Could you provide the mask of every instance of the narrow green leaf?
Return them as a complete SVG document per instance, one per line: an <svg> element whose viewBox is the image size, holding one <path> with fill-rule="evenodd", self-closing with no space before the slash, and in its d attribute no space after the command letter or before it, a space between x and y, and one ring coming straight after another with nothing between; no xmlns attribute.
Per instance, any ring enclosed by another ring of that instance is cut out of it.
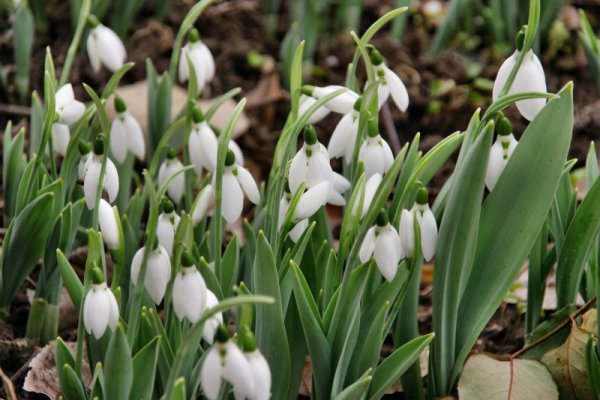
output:
<svg viewBox="0 0 600 400"><path fill-rule="evenodd" d="M107 399L125 399L129 398L134 378L134 372L130 349L127 338L122 326L119 324L112 334L105 357L105 394Z"/></svg>
<svg viewBox="0 0 600 400"><path fill-rule="evenodd" d="M133 369L133 382L130 397L129 395L130 400L148 400L152 399L157 362L158 361L160 337L156 337L145 346L134 356L132 361Z"/></svg>

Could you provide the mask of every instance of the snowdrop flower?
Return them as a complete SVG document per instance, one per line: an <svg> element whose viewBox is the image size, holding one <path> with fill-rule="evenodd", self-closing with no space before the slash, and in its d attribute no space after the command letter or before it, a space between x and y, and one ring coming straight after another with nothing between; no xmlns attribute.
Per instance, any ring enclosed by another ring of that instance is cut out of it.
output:
<svg viewBox="0 0 600 400"><path fill-rule="evenodd" d="M75 100L72 86L70 83L64 85L56 92L55 99L55 111L58 116L58 122L65 125L71 125L81 118L81 117L85 111L85 105L81 102Z"/></svg>
<svg viewBox="0 0 600 400"><path fill-rule="evenodd" d="M159 185L163 185L168 179L179 171L184 168L183 164L176 158L176 153L173 148L169 148L166 160L161 165L159 169L158 178ZM167 187L167 193L172 200L177 204L179 204L183 196L185 188L185 178L183 173L179 173L171 180Z"/></svg>
<svg viewBox="0 0 600 400"><path fill-rule="evenodd" d="M200 373L200 382L205 396L210 400L217 399L221 386L221 379L226 380L232 385L237 398L242 399L247 398L252 399L255 391L255 383L250 365L240 348L229 339L226 328L222 325L220 325L215 336L216 343L209 349L204 360Z"/></svg>
<svg viewBox="0 0 600 400"><path fill-rule="evenodd" d="M138 122L127 110L125 102L119 96L115 96L114 103L117 115L113 120L111 126L110 145L111 151L115 159L121 164L125 161L128 151L135 155L139 160L143 161L145 156L145 144L142 130Z"/></svg>
<svg viewBox="0 0 600 400"><path fill-rule="evenodd" d="M377 122L373 117L368 122L368 136L362 144L359 153L359 160L364 162L365 174L367 179L377 173L381 175L385 174L393 164L394 158L392 151L387 143L379 134Z"/></svg>
<svg viewBox="0 0 600 400"><path fill-rule="evenodd" d="M107 328L114 330L119 320L119 308L115 297L113 293L107 286L101 270L97 267L92 270L93 283L85 298L83 314L84 325L88 334L92 334L96 339L100 339L104 334Z"/></svg>
<svg viewBox="0 0 600 400"><path fill-rule="evenodd" d="M118 218L118 212L115 205L114 209L108 202L100 198L98 219L100 231L105 242L110 250L117 250L120 248L121 240L121 227Z"/></svg>
<svg viewBox="0 0 600 400"><path fill-rule="evenodd" d="M197 197L192 206L192 224L197 225L205 216L209 208L214 201L214 190L212 185L208 184L200 191Z"/></svg>
<svg viewBox="0 0 600 400"><path fill-rule="evenodd" d="M204 324L202 336L204 340L208 343L212 345L216 333L219 326L223 325L223 318L222 313L219 312L210 317ZM219 302L216 296L213 292L206 288L206 310L209 310L219 304Z"/></svg>
<svg viewBox="0 0 600 400"><path fill-rule="evenodd" d="M545 74L543 68L537 56L530 49L525 55L522 63L515 77L512 85L507 94L512 94L526 92L534 92L547 93ZM517 36L517 49L509 58L504 61L499 70L493 88L493 101L497 100L503 90L514 67L515 67L521 51L523 47L524 33L520 32ZM534 98L525 100L517 101L516 106L523 117L531 122L546 104L546 99L542 98Z"/></svg>
<svg viewBox="0 0 600 400"><path fill-rule="evenodd" d="M170 258L173 254L173 247L176 230L180 220L180 217L175 213L173 204L166 196L162 201L161 205L162 211L158 218L156 235L159 243L166 251Z"/></svg>
<svg viewBox="0 0 600 400"><path fill-rule="evenodd" d="M57 122L53 124L51 129L52 135L52 144L54 152L62 156L66 154L68 146L70 139L70 131L68 125Z"/></svg>
<svg viewBox="0 0 600 400"><path fill-rule="evenodd" d="M509 120L503 116L498 120L498 136L490 151L485 182L488 189L490 191L494 188L508 161L517 146L518 142L512 134L512 127Z"/></svg>
<svg viewBox="0 0 600 400"><path fill-rule="evenodd" d="M330 158L336 158L343 157L345 165L347 165L351 163L358 130L359 119L359 115L361 104L361 97L359 97L355 103L352 111L344 115L337 125L333 132L327 149L329 154Z"/></svg>
<svg viewBox="0 0 600 400"><path fill-rule="evenodd" d="M88 164L92 158L92 154L90 146L87 142L80 140L78 146L79 151L80 155L80 160L78 166L78 179L82 182L84 179Z"/></svg>
<svg viewBox="0 0 600 400"><path fill-rule="evenodd" d="M396 274L398 262L403 258L400 238L395 228L389 222L387 212L383 209L378 215L376 225L370 228L367 232L359 251L359 258L363 263L368 261L373 254L377 266L383 276L389 281L393 280Z"/></svg>
<svg viewBox="0 0 600 400"><path fill-rule="evenodd" d="M383 57L379 51L374 48L371 53L371 61L375 69L377 77L380 82L378 89L378 95L379 109L387 101L390 95L391 95L393 101L399 110L403 112L408 108L409 102L409 98L407 90L404 84L397 74L386 65Z"/></svg>
<svg viewBox="0 0 600 400"><path fill-rule="evenodd" d="M241 166L235 164L235 155L233 151L228 150L225 161L225 166L222 178L222 215L227 222L231 223L235 221L240 217L243 210L244 196L244 192L252 203L257 204L260 202L260 194L257 185L249 171ZM216 175L214 175L212 185L215 186Z"/></svg>
<svg viewBox="0 0 600 400"><path fill-rule="evenodd" d="M329 159L329 155L325 147L317 141L316 133L314 129L311 125L307 125L304 134L304 143L302 147L293 158L290 166L288 179L291 193L295 193L302 183L306 182L308 190L323 182L329 182L327 202L334 205L342 206L347 203L341 193L349 189L351 185L347 179L332 170Z"/></svg>
<svg viewBox="0 0 600 400"><path fill-rule="evenodd" d="M323 87L318 87L306 85L301 88L303 93L318 100L332 93L341 89L346 89L346 90L326 103L325 102L325 107L334 112L342 114L346 114L352 112L355 103L359 96L358 94L351 90L339 85L331 85Z"/></svg>
<svg viewBox="0 0 600 400"><path fill-rule="evenodd" d="M192 115L193 124L188 143L189 149L190 159L194 165L194 169L198 177L202 175L203 169L212 172L216 171L218 147L218 139L215 133L206 120L199 107L194 107ZM233 151L236 158L236 162L240 165L244 166L244 160L242 152L238 145L231 139L228 148Z"/></svg>
<svg viewBox="0 0 600 400"><path fill-rule="evenodd" d="M405 209L402 211L400 224L399 228L402 248L405 257L412 257L415 252L415 228L414 226L415 218L420 232L422 254L426 261L430 261L434 256L437 244L438 232L435 218L428 204L428 191L424 188L420 188L417 194L416 205L409 211Z"/></svg>
<svg viewBox="0 0 600 400"><path fill-rule="evenodd" d="M271 371L268 363L262 354L257 348L254 336L251 332L246 332L243 341L243 345L244 355L249 363L253 382L254 380L255 389L252 395L246 397L252 400L268 400L270 396L272 380ZM242 398L241 397L241 393L237 394Z"/></svg>
<svg viewBox="0 0 600 400"><path fill-rule="evenodd" d="M173 306L176 316L180 320L186 319L193 324L199 320L206 306L206 285L201 275L194 264L193 256L187 251L182 254L182 269L176 276L173 283L172 296Z"/></svg>
<svg viewBox="0 0 600 400"><path fill-rule="evenodd" d="M330 183L326 181L318 184L304 192L300 197L294 213L293 221L297 224L287 233L294 243L298 241L309 224L308 219L318 211L327 201ZM285 193L280 202L278 218L278 230L282 227L290 205L289 203L292 198L288 185L286 185Z"/></svg>
<svg viewBox="0 0 600 400"><path fill-rule="evenodd" d="M96 139L94 145L94 154L91 159L87 162L87 166L84 179L84 194L87 207L91 210L94 208L97 194L97 189L100 179L104 149L104 138L100 134ZM103 187L107 192L110 204L114 201L119 191L119 179L117 170L110 158L106 158L106 163Z"/></svg>
<svg viewBox="0 0 600 400"><path fill-rule="evenodd" d="M91 14L88 18L88 23L91 28L87 40L87 51L93 71L97 73L103 65L112 72L116 72L124 63L127 56L125 48L122 42L115 32L100 23L97 17Z"/></svg>
<svg viewBox="0 0 600 400"><path fill-rule="evenodd" d="M362 220L368 211L372 201L382 180L382 176L378 173L375 173L369 178L364 186L361 190L364 190L364 195L362 207L360 214ZM359 198L357 200L352 211L352 215L356 215L359 204Z"/></svg>
<svg viewBox="0 0 600 400"><path fill-rule="evenodd" d="M189 78L189 66L188 57L194 67L197 83L198 92L201 92L206 84L207 84L214 78L215 72L215 64L213 56L207 46L201 42L199 32L193 27L188 36L188 42L181 50L178 73L180 82L186 82Z"/></svg>
<svg viewBox="0 0 600 400"><path fill-rule="evenodd" d="M317 102L317 100L303 93L300 97L298 113L298 117L302 117L308 110L309 108ZM321 106L309 117L308 122L310 124L316 124L327 116L330 112L330 110L323 106Z"/></svg>
<svg viewBox="0 0 600 400"><path fill-rule="evenodd" d="M171 265L169 257L165 249L157 243L155 248L149 251L147 259L146 272L144 280L144 285L148 291L151 297L156 304L160 304L163 298L169 281L171 276ZM139 276L146 247L142 247L136 252L132 261L131 270L131 276L133 284L137 286Z"/></svg>

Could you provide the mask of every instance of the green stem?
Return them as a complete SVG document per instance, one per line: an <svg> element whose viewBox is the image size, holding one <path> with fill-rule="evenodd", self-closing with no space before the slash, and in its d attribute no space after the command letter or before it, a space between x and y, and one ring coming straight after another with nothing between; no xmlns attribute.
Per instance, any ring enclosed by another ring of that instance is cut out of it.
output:
<svg viewBox="0 0 600 400"><path fill-rule="evenodd" d="M91 0L82 0L82 2L76 30L71 43L68 50L58 87L63 86L67 81L69 77L71 68L85 27L87 19L89 15L91 4Z"/></svg>

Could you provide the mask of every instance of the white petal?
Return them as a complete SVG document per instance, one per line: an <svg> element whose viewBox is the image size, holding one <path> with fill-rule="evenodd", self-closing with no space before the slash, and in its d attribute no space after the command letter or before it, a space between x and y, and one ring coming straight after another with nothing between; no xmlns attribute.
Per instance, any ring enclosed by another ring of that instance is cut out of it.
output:
<svg viewBox="0 0 600 400"><path fill-rule="evenodd" d="M379 83L377 91L378 91L378 109L380 110L382 107L387 101L390 95L390 87L387 81L385 83L380 80Z"/></svg>
<svg viewBox="0 0 600 400"><path fill-rule="evenodd" d="M333 187L334 185L335 190L342 193L350 189L351 187L351 182L346 178L342 175L336 172L333 172L332 177Z"/></svg>
<svg viewBox="0 0 600 400"><path fill-rule="evenodd" d="M120 237L115 211L105 199L100 199L98 219L100 229L102 236L108 247L110 250L118 249L120 245Z"/></svg>
<svg viewBox="0 0 600 400"><path fill-rule="evenodd" d="M179 81L183 83L188 80L189 76L189 66L188 62L189 52L189 44L187 44L181 48L180 58L178 65L178 75Z"/></svg>
<svg viewBox="0 0 600 400"><path fill-rule="evenodd" d="M206 76L205 83L211 81L214 77L216 68L215 67L215 62L212 54L209 49L204 43L200 42L199 50L202 56L203 61L205 65Z"/></svg>
<svg viewBox="0 0 600 400"><path fill-rule="evenodd" d="M71 83L69 83L64 85L56 92L55 97L55 106L56 110L59 110L71 103L75 101L73 88Z"/></svg>
<svg viewBox="0 0 600 400"><path fill-rule="evenodd" d="M109 319L108 324L111 330L115 329L119 321L119 307L116 299L112 291L107 288L106 290L109 303Z"/></svg>
<svg viewBox="0 0 600 400"><path fill-rule="evenodd" d="M94 156L90 162L89 162L84 181L84 194L87 207L91 210L94 208L97 191L97 188L100 177L101 165L100 161Z"/></svg>
<svg viewBox="0 0 600 400"><path fill-rule="evenodd" d="M210 318L205 324L203 330L203 339L208 343L212 345L216 331L219 325L223 324L223 318L221 313L217 313ZM210 309L220 303L217 298L213 292L208 289L206 291L206 310Z"/></svg>
<svg viewBox="0 0 600 400"><path fill-rule="evenodd" d="M505 165L505 161L503 158L503 150L501 141L497 139L491 148L488 160L485 183L489 191L493 189L499 178L503 170Z"/></svg>
<svg viewBox="0 0 600 400"><path fill-rule="evenodd" d="M218 348L214 345L208 352L203 362L200 375L200 382L205 396L210 400L214 400L218 398L219 393L221 386L221 379L223 368Z"/></svg>
<svg viewBox="0 0 600 400"><path fill-rule="evenodd" d="M243 193L239 183L234 175L230 172L224 172L222 179L222 193L224 194L222 197L222 215L226 220L227 222L231 223L237 220L240 216L243 210Z"/></svg>
<svg viewBox="0 0 600 400"><path fill-rule="evenodd" d="M54 123L52 126L52 142L54 151L59 154L63 156L66 154L68 146L70 139L70 133L69 128L67 125L59 123Z"/></svg>
<svg viewBox="0 0 600 400"><path fill-rule="evenodd" d="M237 173L236 177L242 189L247 196L250 201L254 204L260 204L260 195L259 190L255 181L253 177L248 170L238 165L236 167Z"/></svg>
<svg viewBox="0 0 600 400"><path fill-rule="evenodd" d="M318 101L312 97L302 94L300 98L300 102L299 106L298 115L299 118L303 116L311 106L315 104ZM309 117L308 123L313 124L317 123L327 116L331 112L328 108L321 106Z"/></svg>
<svg viewBox="0 0 600 400"><path fill-rule="evenodd" d="M296 154L293 158L289 169L289 173L288 178L290 190L294 194L298 188L306 179L308 168L308 159L306 155L306 151L304 145Z"/></svg>
<svg viewBox="0 0 600 400"><path fill-rule="evenodd" d="M288 235L295 244L300 238L309 225L309 223L308 219L304 219L300 221L289 231Z"/></svg>
<svg viewBox="0 0 600 400"><path fill-rule="evenodd" d="M116 167L112 161L107 157L106 163L104 188L107 192L109 200L112 204L116 198L118 194L119 190L119 180L118 173Z"/></svg>
<svg viewBox="0 0 600 400"><path fill-rule="evenodd" d="M181 272L177 274L173 286L173 307L178 319L182 320L185 316L192 324L198 321L206 306L206 285L200 273L193 267L183 268Z"/></svg>
<svg viewBox="0 0 600 400"><path fill-rule="evenodd" d="M92 333L96 339L100 339L103 335L108 325L110 309L110 303L103 288L106 284L100 284L98 285L93 285L86 297L84 303L84 324L88 333Z"/></svg>
<svg viewBox="0 0 600 400"><path fill-rule="evenodd" d="M518 144L518 142L512 134L511 135L510 133L509 138L508 157L512 156L512 155Z"/></svg>
<svg viewBox="0 0 600 400"><path fill-rule="evenodd" d="M349 113L344 115L337 125L333 132L327 149L330 157L333 158L338 158L345 155L349 146L353 147L356 134L354 127L354 117L353 113Z"/></svg>
<svg viewBox="0 0 600 400"><path fill-rule="evenodd" d="M383 147L377 143L377 138L367 138L361 147L359 154L359 160L363 161L365 170L365 178L370 178L373 174L378 173L382 176L385 172L386 161L383 152Z"/></svg>
<svg viewBox="0 0 600 400"><path fill-rule="evenodd" d="M91 153L87 153L87 154L81 157L80 160L78 167L78 178L79 180L83 180L85 178L85 174L87 170L89 163L92 159L92 157Z"/></svg>
<svg viewBox="0 0 600 400"><path fill-rule="evenodd" d="M234 153L235 157L235 164L243 166L244 164L244 157L240 147L239 146L235 141L231 140L229 142L228 148Z"/></svg>
<svg viewBox="0 0 600 400"><path fill-rule="evenodd" d="M331 167L329 157L321 152L313 150L310 158L308 158L308 162L306 172L304 179L307 183L307 188L311 188L322 182L327 181L335 184L333 175L333 171ZM332 187L330 190L336 188Z"/></svg>
<svg viewBox="0 0 600 400"><path fill-rule="evenodd" d="M332 185L330 185L328 194L327 203L337 206L344 206L346 205L346 201L342 194L341 194L334 189Z"/></svg>
<svg viewBox="0 0 600 400"><path fill-rule="evenodd" d="M246 354L255 384L255 388L253 400L268 400L270 396L271 386L272 380L270 367L262 354L257 349L251 353Z"/></svg>
<svg viewBox="0 0 600 400"><path fill-rule="evenodd" d="M405 86L397 74L387 67L384 68L385 77L387 81L389 88L390 93L394 102L399 109L403 112L408 108L409 102L409 98L407 90Z"/></svg>
<svg viewBox="0 0 600 400"><path fill-rule="evenodd" d="M542 65L536 55L530 50L525 56L524 60L516 76L511 93L526 92L536 92L545 93L547 90L545 76ZM527 120L532 121L546 104L546 99L540 98L529 99L516 102L517 109Z"/></svg>
<svg viewBox="0 0 600 400"><path fill-rule="evenodd" d="M367 232L360 247L359 252L359 257L360 261L364 263L368 261L373 253L375 246L376 238L375 231L375 227L371 227Z"/></svg>
<svg viewBox="0 0 600 400"><path fill-rule="evenodd" d="M376 173L370 177L366 183L365 189L365 193L363 203L363 207L361 215L361 219L365 216L368 211L372 201L382 180L382 175Z"/></svg>
<svg viewBox="0 0 600 400"><path fill-rule="evenodd" d="M95 36L94 29L88 35L86 43L87 51L91 66L94 73L96 73L100 70L101 66L100 56L99 53L97 40Z"/></svg>
<svg viewBox="0 0 600 400"><path fill-rule="evenodd" d="M171 180L167 188L167 193L174 203L179 204L183 195L185 188L185 178L182 172ZM160 185L164 184L172 175L184 168L183 164L177 159L167 160L166 159L159 169L158 182L159 180Z"/></svg>
<svg viewBox="0 0 600 400"><path fill-rule="evenodd" d="M422 218L420 222L421 238L421 244L424 257L426 261L430 261L435 254L437 243L438 234L436 221L434 216L428 205L423 213Z"/></svg>
<svg viewBox="0 0 600 400"><path fill-rule="evenodd" d="M223 378L230 382L236 391L248 398L252 398L255 389L255 385L252 376L252 372L249 364L239 347L229 340L225 345L226 346L225 363L222 373Z"/></svg>
<svg viewBox="0 0 600 400"><path fill-rule="evenodd" d="M347 91L340 94L329 101L324 105L332 111L343 114L351 113L353 111L355 102L358 98L358 94L348 89ZM325 87L315 87L313 91L313 96L318 99L326 96L338 90L347 88L336 85L330 85Z"/></svg>
<svg viewBox="0 0 600 400"><path fill-rule="evenodd" d="M214 192L212 185L209 184L202 189L198 195L193 207L192 216L192 221L194 225L197 225L205 216L210 203L213 200Z"/></svg>
<svg viewBox="0 0 600 400"><path fill-rule="evenodd" d="M127 146L125 145L127 138L127 131L124 125L124 123L118 115L113 121L111 125L110 140L110 146L111 152L118 163L122 164L125 160L127 153Z"/></svg>
<svg viewBox="0 0 600 400"><path fill-rule="evenodd" d="M159 244L164 247L167 253L171 257L172 255L173 245L175 233L175 228L172 223L170 215L168 215L161 213L158 219L156 234Z"/></svg>
<svg viewBox="0 0 600 400"><path fill-rule="evenodd" d="M146 275L144 282L147 289L150 295L156 304L160 304L163 298L169 281L171 276L171 266L169 258L165 249L159 245L156 250L151 251L148 258Z"/></svg>
<svg viewBox="0 0 600 400"><path fill-rule="evenodd" d="M131 153L132 153L141 161L143 161L145 157L145 145L144 136L141 127L138 122L130 113L126 112L124 124L125 130L127 132L126 139L127 147Z"/></svg>
<svg viewBox="0 0 600 400"><path fill-rule="evenodd" d="M414 228L414 215L409 211L403 208L401 215L401 217L399 229L399 233L401 241L401 247L403 252L406 257L412 257L414 254L415 241Z"/></svg>
<svg viewBox="0 0 600 400"><path fill-rule="evenodd" d="M285 217L289 208L289 203L285 196L285 194L280 201L278 215L278 229L280 229L284 222Z"/></svg>
<svg viewBox="0 0 600 400"><path fill-rule="evenodd" d="M59 112L60 120L63 124L71 125L81 118L81 117L85 111L85 105L80 102L75 100L62 108Z"/></svg>
<svg viewBox="0 0 600 400"><path fill-rule="evenodd" d="M516 63L517 56L518 52L516 51L508 58L507 58L501 66L494 82L492 97L494 101L497 100L500 94L503 90L507 82L509 76ZM513 85L514 88L514 82Z"/></svg>
<svg viewBox="0 0 600 400"><path fill-rule="evenodd" d="M388 225L387 229L385 228L381 229L380 233L376 240L374 251L374 257L380 271L387 281L391 281L395 276L398 263L401 257L398 247L400 240L395 229Z"/></svg>
<svg viewBox="0 0 600 400"><path fill-rule="evenodd" d="M218 140L214 132L206 122L200 124L198 132L200 140L201 162L204 168L212 172L216 169L217 160L218 144Z"/></svg>
<svg viewBox="0 0 600 400"><path fill-rule="evenodd" d="M105 25L100 25L95 29L97 36L99 56L102 62L110 71L115 72L124 64L126 57L126 50L121 40L111 29L104 26Z"/></svg>
<svg viewBox="0 0 600 400"><path fill-rule="evenodd" d="M198 130L192 128L189 138L188 144L188 148L190 160L194 166L194 170L197 176L201 176L203 171L204 164L203 160L203 156L201 140Z"/></svg>
<svg viewBox="0 0 600 400"><path fill-rule="evenodd" d="M299 220L303 220L309 218L317 212L326 202L328 197L330 184L327 182L322 182L303 193L300 198L294 213L294 219Z"/></svg>
<svg viewBox="0 0 600 400"><path fill-rule="evenodd" d="M394 157L391 149L387 142L383 139L381 137L379 145L380 144L381 145L383 154L384 164L384 172L387 172L391 167L394 161Z"/></svg>

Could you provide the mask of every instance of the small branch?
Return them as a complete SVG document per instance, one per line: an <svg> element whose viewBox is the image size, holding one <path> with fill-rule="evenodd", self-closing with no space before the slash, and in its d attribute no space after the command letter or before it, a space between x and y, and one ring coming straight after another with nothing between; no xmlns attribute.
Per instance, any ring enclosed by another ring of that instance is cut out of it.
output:
<svg viewBox="0 0 600 400"><path fill-rule="evenodd" d="M4 389L9 400L16 400L19 398L17 398L13 383L9 377L5 374L1 367L0 368L0 377L2 380L4 384Z"/></svg>
<svg viewBox="0 0 600 400"><path fill-rule="evenodd" d="M30 107L14 105L2 103L0 103L0 114L10 114L24 116L30 116L31 114L31 109Z"/></svg>
<svg viewBox="0 0 600 400"><path fill-rule="evenodd" d="M385 128L385 131L389 140L389 143L394 154L398 154L401 150L401 147L397 131L395 127L389 106L387 102L383 106L381 112L382 122Z"/></svg>

